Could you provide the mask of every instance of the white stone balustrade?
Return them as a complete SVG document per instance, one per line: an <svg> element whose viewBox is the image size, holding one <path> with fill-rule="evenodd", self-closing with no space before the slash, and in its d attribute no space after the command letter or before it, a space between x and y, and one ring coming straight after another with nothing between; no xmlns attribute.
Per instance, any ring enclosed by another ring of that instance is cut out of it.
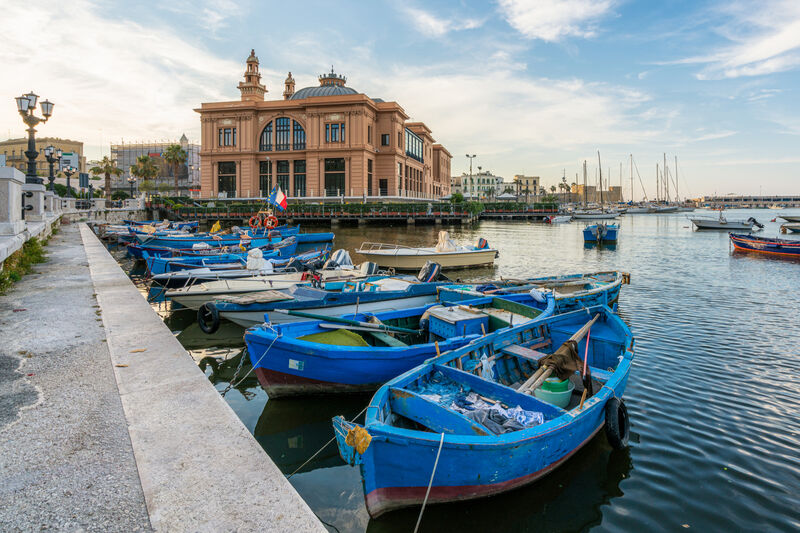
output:
<svg viewBox="0 0 800 533"><path fill-rule="evenodd" d="M25 175L14 167L0 167L0 235L7 236L13 236L22 233L26 225L22 219L22 188L25 182Z"/></svg>

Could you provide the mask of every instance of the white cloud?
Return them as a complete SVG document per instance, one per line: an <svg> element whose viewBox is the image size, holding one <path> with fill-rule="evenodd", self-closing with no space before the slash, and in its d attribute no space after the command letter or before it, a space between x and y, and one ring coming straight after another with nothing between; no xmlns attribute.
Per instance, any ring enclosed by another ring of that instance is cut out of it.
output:
<svg viewBox="0 0 800 533"><path fill-rule="evenodd" d="M703 80L767 75L794 69L800 65L800 3L795 0L778 0L764 3L755 10L751 3L736 2L723 7L723 14L729 18L717 28L718 32L729 40L730 44L711 54L686 58L673 63L678 64L705 64L705 68L697 74L697 78Z"/></svg>
<svg viewBox="0 0 800 533"><path fill-rule="evenodd" d="M89 157L95 157L102 151L107 152L109 142L127 140L177 139L184 131L192 140L199 137L199 116L191 110L202 102L236 98L235 83L241 74L246 53L243 49L242 63L224 60L179 38L171 28L140 25L123 19L102 17L96 5L87 0L81 0L69 3L47 2L8 5L0 22L0 34L5 37L0 52L0 62L4 70L0 85L0 90L7 100L30 89L56 103L52 119L38 128L40 136L62 136L84 141ZM0 109L0 122L13 128L11 136L23 136L23 126L12 105L2 105ZM26 20L35 20L36 24L20 23Z"/></svg>
<svg viewBox="0 0 800 533"><path fill-rule="evenodd" d="M594 36L596 32L595 24L597 20L608 13L612 6L612 0L499 0L501 13L509 24L527 38L553 42L561 40L566 37L579 37L586 38Z"/></svg>
<svg viewBox="0 0 800 533"><path fill-rule="evenodd" d="M432 13L419 8L408 6L404 6L400 8L406 15L410 17L411 21L418 31L430 37L441 37L452 31L475 29L479 27L483 24L482 20L469 18L461 19L450 19L438 17Z"/></svg>

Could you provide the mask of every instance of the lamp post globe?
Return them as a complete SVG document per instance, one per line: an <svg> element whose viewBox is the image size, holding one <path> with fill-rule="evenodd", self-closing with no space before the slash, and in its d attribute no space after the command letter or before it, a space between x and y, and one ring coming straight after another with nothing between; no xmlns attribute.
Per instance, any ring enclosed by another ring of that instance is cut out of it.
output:
<svg viewBox="0 0 800 533"><path fill-rule="evenodd" d="M42 122L46 122L52 114L54 104L46 100L41 102L42 119L34 115L39 96L31 92L15 98L18 110L27 128L28 136L28 145L27 149L24 153L28 160L27 164L26 179L27 184L43 185L43 181L38 175L36 168L36 159L38 156L35 143L35 126Z"/></svg>

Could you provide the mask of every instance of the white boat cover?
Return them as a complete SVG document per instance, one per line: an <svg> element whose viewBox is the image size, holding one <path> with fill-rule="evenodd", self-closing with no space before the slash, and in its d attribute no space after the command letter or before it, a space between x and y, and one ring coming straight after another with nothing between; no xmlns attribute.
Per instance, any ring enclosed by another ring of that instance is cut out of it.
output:
<svg viewBox="0 0 800 533"><path fill-rule="evenodd" d="M447 231L440 231L438 237L438 242L435 251L440 253L443 252L455 252L458 248L455 242L449 238L449 235Z"/></svg>

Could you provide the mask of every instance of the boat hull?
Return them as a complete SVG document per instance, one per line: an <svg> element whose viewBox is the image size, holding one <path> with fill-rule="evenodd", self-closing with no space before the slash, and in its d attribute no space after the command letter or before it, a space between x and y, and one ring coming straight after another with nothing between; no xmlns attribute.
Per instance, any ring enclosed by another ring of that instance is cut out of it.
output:
<svg viewBox="0 0 800 533"><path fill-rule="evenodd" d="M729 237L736 251L758 253L794 259L800 259L800 241L792 241L784 239L775 239L754 237L749 235L739 234L730 234Z"/></svg>
<svg viewBox="0 0 800 533"><path fill-rule="evenodd" d="M616 242L618 238L618 228L615 226L607 226L604 234L599 236L593 231L591 226L583 229L584 239L585 242Z"/></svg>
<svg viewBox="0 0 800 533"><path fill-rule="evenodd" d="M427 253L409 254L390 253L375 251L359 250L355 251L381 267L407 271L416 271L420 269L429 261L437 262L443 269L469 268L492 265L497 255L497 251L492 249L458 252Z"/></svg>
<svg viewBox="0 0 800 533"><path fill-rule="evenodd" d="M594 213L596 214L588 213L577 213L572 215L572 219L581 220L607 220L616 219L619 215L619 213Z"/></svg>
<svg viewBox="0 0 800 533"><path fill-rule="evenodd" d="M310 307L306 308L294 307L294 309L309 313L325 316L337 317L358 312L367 312L374 313L399 310L427 305L436 301L436 294L431 294L369 302L322 307ZM220 317L246 328L265 322L266 317L271 324L277 324L303 321L308 319L271 311L258 310L224 311L220 310ZM281 304L277 304L273 307L281 308Z"/></svg>
<svg viewBox="0 0 800 533"><path fill-rule="evenodd" d="M800 215L786 215L780 214L779 217L782 218L788 222L800 222Z"/></svg>
<svg viewBox="0 0 800 533"><path fill-rule="evenodd" d="M699 230L705 229L710 230L751 230L753 225L752 223L744 221L723 221L711 219L690 219L694 225Z"/></svg>

